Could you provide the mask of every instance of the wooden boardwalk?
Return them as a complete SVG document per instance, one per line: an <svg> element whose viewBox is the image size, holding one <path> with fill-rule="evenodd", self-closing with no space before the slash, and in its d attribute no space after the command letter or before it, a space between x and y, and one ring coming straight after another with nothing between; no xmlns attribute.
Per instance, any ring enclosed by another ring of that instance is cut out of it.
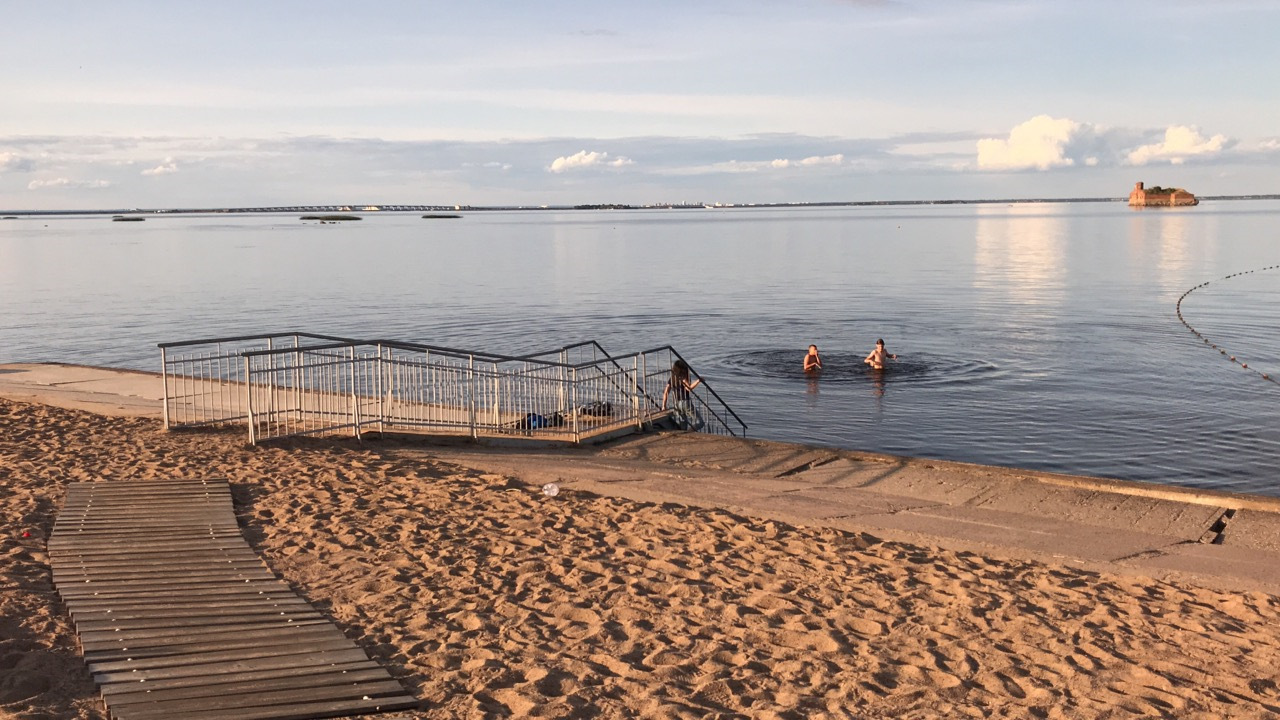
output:
<svg viewBox="0 0 1280 720"><path fill-rule="evenodd" d="M123 720L160 720L164 718L201 718L206 720L293 719L347 716L416 708L419 702L332 624L274 575L242 538L233 513L229 484L224 480L175 480L167 481L72 483L48 544L54 584L74 620L84 657L111 716Z"/></svg>

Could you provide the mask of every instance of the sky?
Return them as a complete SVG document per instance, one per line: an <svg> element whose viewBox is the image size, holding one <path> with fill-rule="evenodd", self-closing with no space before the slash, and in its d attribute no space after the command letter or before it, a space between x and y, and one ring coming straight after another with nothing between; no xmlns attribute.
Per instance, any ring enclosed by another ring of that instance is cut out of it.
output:
<svg viewBox="0 0 1280 720"><path fill-rule="evenodd" d="M0 60L0 210L246 207L315 204L541 205L674 202L737 203L1125 196L1135 181L1186 188L1199 195L1280 193L1280 3L1269 0L1053 0L708 0L491 2L145 1L25 3L7 0L0 7L6 30Z"/></svg>

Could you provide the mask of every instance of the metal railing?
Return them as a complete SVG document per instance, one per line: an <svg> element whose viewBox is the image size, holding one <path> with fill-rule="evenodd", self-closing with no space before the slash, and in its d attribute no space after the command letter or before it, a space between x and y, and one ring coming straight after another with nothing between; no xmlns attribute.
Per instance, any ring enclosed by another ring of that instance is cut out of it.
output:
<svg viewBox="0 0 1280 720"><path fill-rule="evenodd" d="M246 424L252 443L275 438L335 432L400 431L472 437L530 437L579 443L590 439L659 425L727 435L745 435L747 426L704 379L679 403L663 397L678 353L670 346L614 357L593 341L526 356L508 356L390 340L365 341L310 333L294 332L160 344L164 387L164 420L166 429L221 424Z"/></svg>

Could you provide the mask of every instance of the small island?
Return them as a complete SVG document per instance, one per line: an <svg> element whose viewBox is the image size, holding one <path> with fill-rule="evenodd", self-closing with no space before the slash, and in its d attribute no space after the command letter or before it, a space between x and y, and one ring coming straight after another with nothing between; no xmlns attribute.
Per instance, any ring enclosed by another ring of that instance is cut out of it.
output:
<svg viewBox="0 0 1280 720"><path fill-rule="evenodd" d="M1128 205L1138 207L1161 207L1192 206L1197 205L1199 201L1192 193L1180 188L1164 188L1157 186L1150 188L1145 188L1143 182L1137 182L1129 197Z"/></svg>
<svg viewBox="0 0 1280 720"><path fill-rule="evenodd" d="M319 221L323 223L351 221L358 221L362 219L360 216L350 215L303 215L300 219L305 221L309 220L314 221Z"/></svg>

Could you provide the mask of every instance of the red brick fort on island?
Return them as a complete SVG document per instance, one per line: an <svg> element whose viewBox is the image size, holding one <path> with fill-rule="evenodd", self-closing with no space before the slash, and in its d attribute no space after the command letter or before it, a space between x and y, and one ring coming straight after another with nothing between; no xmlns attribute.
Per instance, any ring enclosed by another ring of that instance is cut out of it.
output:
<svg viewBox="0 0 1280 720"><path fill-rule="evenodd" d="M1168 188L1154 187L1150 189L1146 189L1143 182L1137 182L1129 197L1128 205L1141 207L1164 206L1168 207L1177 206L1190 206L1197 205L1199 201L1192 193L1180 188Z"/></svg>

